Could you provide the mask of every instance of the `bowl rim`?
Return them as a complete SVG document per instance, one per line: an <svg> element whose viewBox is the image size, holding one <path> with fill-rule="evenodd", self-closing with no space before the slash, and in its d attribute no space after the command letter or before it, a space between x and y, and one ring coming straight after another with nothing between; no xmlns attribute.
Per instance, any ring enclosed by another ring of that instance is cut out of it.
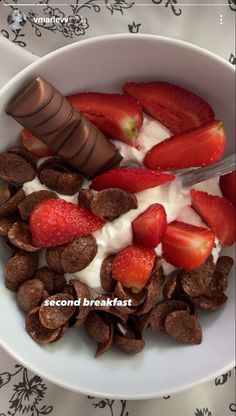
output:
<svg viewBox="0 0 236 416"><path fill-rule="evenodd" d="M96 36L86 39L69 44L64 46L41 57L23 69L6 83L7 84L0 89L0 97L5 94L5 90L6 91L26 73L29 72L40 63L41 64L48 60L52 59L58 55L63 54L65 50L71 50L91 44L116 40L124 39L157 40L161 41L167 44L172 44L183 47L187 49L192 50L214 60L219 63L227 67L232 72L236 71L234 67L231 63L227 61L223 58L208 50L202 47L183 40L165 36L149 34L135 34L135 37L133 34L119 33L117 34L112 34Z"/></svg>
<svg viewBox="0 0 236 416"><path fill-rule="evenodd" d="M117 34L112 34L97 36L75 42L60 48L45 55L23 69L6 83L0 90L0 100L5 94L9 88L20 80L26 74L35 68L40 64L42 64L64 53L64 51L76 49L88 45L103 42L111 42L115 40L135 39L159 41L166 44L170 44L193 51L215 61L215 62L228 68L228 71L235 72L234 66L223 58L204 48L194 44L178 39L159 35L145 34L134 34L119 33ZM31 365L23 359L2 340L0 335L0 345L4 350L8 354L17 361L34 373L38 374L45 379L55 385L74 392L86 395L92 395L103 398L106 396L108 398L135 400L141 400L152 399L178 393L184 391L211 380L234 367L235 364L234 359L224 367L208 376L194 382L189 383L187 387L181 387L166 391L160 391L156 394L152 393L140 396L139 394L119 394L113 395L93 390L84 389L80 387L66 383L60 380L55 380L48 371L42 370L36 365Z"/></svg>
<svg viewBox="0 0 236 416"><path fill-rule="evenodd" d="M41 370L38 366L34 366L27 363L22 359L16 355L16 353L4 345L0 339L0 346L3 350L20 364L27 368L33 373L40 376L57 387L63 388L69 391L83 395L92 396L103 398L105 397L111 399L120 400L118 399L131 400L146 400L162 398L162 397L170 395L175 395L211 381L220 376L226 373L234 368L235 364L234 360L228 365L215 372L210 375L199 380L195 382L189 383L187 387L182 387L182 386L178 388L159 391L158 393L152 393L148 394L146 393L142 395L138 394L129 394L127 393L123 394L117 393L114 395L110 393L101 392L94 389L89 390L87 389L79 388L73 384L65 383L59 380L55 381L55 379L51 376L49 372ZM91 359L95 359L93 355Z"/></svg>

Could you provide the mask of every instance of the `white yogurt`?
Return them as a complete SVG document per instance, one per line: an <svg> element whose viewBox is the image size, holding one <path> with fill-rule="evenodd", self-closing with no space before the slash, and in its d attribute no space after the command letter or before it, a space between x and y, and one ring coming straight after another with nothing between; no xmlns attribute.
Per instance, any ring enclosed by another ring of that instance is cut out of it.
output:
<svg viewBox="0 0 236 416"><path fill-rule="evenodd" d="M190 193L179 189L178 178L174 181L142 192L136 193L138 204L138 208L130 211L113 221L106 223L102 229L97 231L93 234L97 241L98 247L98 252L95 259L90 263L88 267L80 272L74 274L72 278L77 278L97 290L102 291L100 284L100 274L96 271L100 270L101 264L103 260L107 255L116 253L130 244L132 244L132 234L131 223L134 219L148 208L152 204L156 202L161 204L165 209L167 216L167 223L177 220L198 226L206 226L199 215L190 207ZM212 253L216 263L221 248L217 239L215 242L216 246ZM176 268L166 262L163 266L164 272L167 275ZM162 255L162 248L160 243L155 250L158 255ZM202 186L202 190L208 190L211 194L211 190Z"/></svg>
<svg viewBox="0 0 236 416"><path fill-rule="evenodd" d="M171 136L171 132L159 122L146 115L145 115L142 126L137 139L137 143L136 147L130 146L120 141L113 140L113 142L118 149L123 158L122 165L130 165L133 163L138 164L142 163L146 153L149 150L155 145L168 138Z"/></svg>
<svg viewBox="0 0 236 416"><path fill-rule="evenodd" d="M148 208L151 204L156 203L162 204L166 211L168 223L177 220L198 226L206 226L199 215L190 206L191 202L190 193L181 187L180 181L178 178L173 181L160 186L137 193L138 208L129 211L112 222L107 222L100 231L99 229L93 234L96 239L98 247L98 251L96 256L89 266L80 272L66 275L69 279L78 279L97 291L102 292L100 277L100 270L102 262L107 255L119 252L122 249L132 243L132 233L131 224L134 219ZM140 131L138 139L139 150L119 141L114 141L115 145L118 147L124 159L123 164L129 165L141 163L147 151L156 144L169 137L171 134L167 129L158 122L145 116L143 125ZM218 178L213 178L193 187L211 193L209 194L221 195ZM23 189L27 195L35 191L44 190L49 190L46 186L40 183L39 179L37 178L32 181L24 184ZM58 193L58 196L69 202L77 203L78 199L78 194L71 196L66 196ZM217 239L212 254L216 263L221 247ZM171 264L163 263L164 273L168 274L175 269ZM162 252L162 247L160 243L155 250L159 256ZM88 181L85 186L89 186Z"/></svg>

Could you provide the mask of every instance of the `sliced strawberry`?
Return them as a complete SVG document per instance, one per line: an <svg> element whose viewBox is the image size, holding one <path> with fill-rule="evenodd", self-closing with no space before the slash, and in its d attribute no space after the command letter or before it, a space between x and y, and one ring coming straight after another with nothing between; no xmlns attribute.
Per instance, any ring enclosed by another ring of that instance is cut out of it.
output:
<svg viewBox="0 0 236 416"><path fill-rule="evenodd" d="M214 119L214 112L207 102L193 93L177 85L165 82L158 82L140 83L128 82L123 85L123 91L136 99L141 103L144 111L154 117L174 133L181 133L190 129L201 125Z"/></svg>
<svg viewBox="0 0 236 416"><path fill-rule="evenodd" d="M88 93L81 93L67 97L67 98L77 110L81 111L88 119L106 134L112 138L122 141L133 146L135 145L139 130L142 125L143 119L142 109L138 102L133 98L126 95L90 92Z"/></svg>
<svg viewBox="0 0 236 416"><path fill-rule="evenodd" d="M168 224L165 235L162 241L163 255L166 261L178 268L185 270L192 270L200 267L205 262L212 252L215 237L212 231L203 227L199 227L181 222L177 221Z"/></svg>
<svg viewBox="0 0 236 416"><path fill-rule="evenodd" d="M234 171L230 173L220 177L220 181L219 182L221 191L224 197L229 200L232 204L236 205L236 170L234 170Z"/></svg>
<svg viewBox="0 0 236 416"><path fill-rule="evenodd" d="M33 155L39 158L47 157L53 155L53 153L51 149L35 136L29 131L29 130L23 129L21 134L22 136L22 142L23 146L29 150Z"/></svg>
<svg viewBox="0 0 236 416"><path fill-rule="evenodd" d="M145 166L151 169L161 170L178 169L193 167L199 167L213 163L219 160L223 156L226 141L223 123L217 120L211 122L182 134L172 136L171 138L167 139L156 145L146 154L144 161Z"/></svg>
<svg viewBox="0 0 236 416"><path fill-rule="evenodd" d="M122 250L116 255L112 264L112 277L116 280L120 282L124 287L131 288L136 292L141 290L145 285L151 276L152 272L155 262L156 255L154 249L147 248L140 246L131 245L127 247Z"/></svg>
<svg viewBox="0 0 236 416"><path fill-rule="evenodd" d="M90 186L92 190L93 189L98 191L109 188L117 188L122 189L129 192L138 192L164 184L165 182L172 181L176 176L169 174L164 174L149 170L144 168L128 167L120 167L106 172L94 178Z"/></svg>
<svg viewBox="0 0 236 416"><path fill-rule="evenodd" d="M163 206L157 203L153 204L145 211L132 221L133 243L135 244L144 246L154 248L160 243L165 233L167 225L167 219L165 210Z"/></svg>
<svg viewBox="0 0 236 416"><path fill-rule="evenodd" d="M52 247L64 244L72 241L80 237L86 236L100 228L104 225L104 221L79 206L60 199L54 200L45 200L39 203L32 212L30 219L30 228L34 245L41 247Z"/></svg>
<svg viewBox="0 0 236 416"><path fill-rule="evenodd" d="M209 194L205 192L192 189L191 194L192 206L199 214L206 223L214 232L216 236L220 241L221 245L226 246L230 246L235 242L236 234L236 212L235 208L232 203L225 199L221 197Z"/></svg>

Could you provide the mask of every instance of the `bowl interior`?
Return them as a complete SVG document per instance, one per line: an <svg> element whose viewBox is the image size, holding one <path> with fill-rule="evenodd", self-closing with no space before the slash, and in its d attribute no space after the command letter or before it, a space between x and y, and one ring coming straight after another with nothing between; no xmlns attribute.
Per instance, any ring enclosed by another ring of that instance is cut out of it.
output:
<svg viewBox="0 0 236 416"><path fill-rule="evenodd" d="M24 319L16 304L14 295L4 287L3 278L0 279L0 329L0 341L3 347L19 361L50 380L67 388L86 394L124 398L148 398L161 396L184 389L213 377L233 366L235 346L234 325L235 310L234 271L232 271L228 291L229 301L222 310L212 313L201 313L200 319L203 327L203 344L195 346L178 345L165 337L152 334L147 336L147 345L142 353L130 357L114 349L98 359L93 358L95 346L80 329L73 329L57 344L43 347L34 343L24 330ZM120 87L124 81L141 81L164 80L180 84L201 96L212 105L218 118L224 121L228 140L226 154L234 151L234 119L235 115L234 82L234 71L232 66L221 59L199 48L179 41L148 35L115 35L115 36L96 38L74 44L53 53L28 67L7 84L0 93L0 153L14 144L19 136L20 126L4 113L4 108L13 95L29 80L38 75L43 76L64 93L69 94L78 91L120 91ZM4 277L4 265L10 254L0 245L0 276ZM224 250L229 255L234 256L234 247Z"/></svg>

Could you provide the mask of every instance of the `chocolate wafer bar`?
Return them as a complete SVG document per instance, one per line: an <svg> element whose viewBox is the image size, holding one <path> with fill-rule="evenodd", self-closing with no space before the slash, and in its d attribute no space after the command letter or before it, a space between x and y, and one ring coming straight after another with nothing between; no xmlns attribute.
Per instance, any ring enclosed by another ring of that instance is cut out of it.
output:
<svg viewBox="0 0 236 416"><path fill-rule="evenodd" d="M60 92L48 82L41 77L37 77L28 83L13 99L6 108L6 113L11 116L25 128L29 130L56 153L63 157L68 163L77 169L87 178L91 178L96 175L119 164L122 158L119 152L111 142L98 129L76 110L72 106Z"/></svg>

